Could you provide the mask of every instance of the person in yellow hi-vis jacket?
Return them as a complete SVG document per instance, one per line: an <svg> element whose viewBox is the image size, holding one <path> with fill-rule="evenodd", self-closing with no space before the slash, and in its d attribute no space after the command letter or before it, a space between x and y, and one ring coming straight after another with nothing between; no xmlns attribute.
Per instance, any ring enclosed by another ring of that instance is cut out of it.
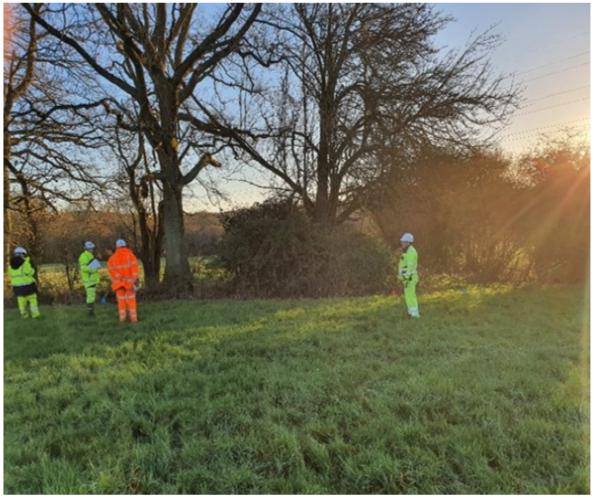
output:
<svg viewBox="0 0 594 498"><path fill-rule="evenodd" d="M406 232L400 240L403 251L402 255L399 261L398 270L398 280L403 283L405 302L407 306L409 317L414 318L420 318L418 303L416 295L416 286L418 282L418 275L417 271L418 259L418 255L416 250L412 245L414 239L412 234Z"/></svg>
<svg viewBox="0 0 594 498"><path fill-rule="evenodd" d="M87 313L90 318L95 318L94 305L96 298L96 293L97 287L100 281L97 265L95 264L89 265L94 262L97 263L92 250L96 247L92 242L88 241L84 245L85 251L79 256L79 263L83 284L85 288L86 294Z"/></svg>
<svg viewBox="0 0 594 498"><path fill-rule="evenodd" d="M37 285L34 277L35 271L31 264L30 260L25 249L21 247L17 247L14 252L14 256L10 260L9 269L8 269L14 294L17 298L19 308L22 318L29 318L29 312L27 309L27 303L29 306L31 318L38 318L40 314L38 306L37 293Z"/></svg>

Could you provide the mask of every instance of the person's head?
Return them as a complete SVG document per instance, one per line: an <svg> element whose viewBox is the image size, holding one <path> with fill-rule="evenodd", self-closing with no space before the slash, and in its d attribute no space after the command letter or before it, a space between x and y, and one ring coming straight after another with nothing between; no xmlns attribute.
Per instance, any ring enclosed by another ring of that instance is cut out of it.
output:
<svg viewBox="0 0 594 498"><path fill-rule="evenodd" d="M401 238L400 240L402 248L405 250L412 244L414 240L413 235L409 233L405 233Z"/></svg>
<svg viewBox="0 0 594 498"><path fill-rule="evenodd" d="M84 246L87 251L91 251L92 252L95 247L95 246L92 242L88 241L86 242L85 242Z"/></svg>
<svg viewBox="0 0 594 498"><path fill-rule="evenodd" d="M116 242L116 249L117 249L121 248L126 247L126 242L122 239L118 239Z"/></svg>
<svg viewBox="0 0 594 498"><path fill-rule="evenodd" d="M14 255L17 256L25 257L27 255L27 251L22 247L17 247L14 251Z"/></svg>
<svg viewBox="0 0 594 498"><path fill-rule="evenodd" d="M13 255L10 259L10 266L15 270L19 268L23 265L25 261L23 256L19 255Z"/></svg>

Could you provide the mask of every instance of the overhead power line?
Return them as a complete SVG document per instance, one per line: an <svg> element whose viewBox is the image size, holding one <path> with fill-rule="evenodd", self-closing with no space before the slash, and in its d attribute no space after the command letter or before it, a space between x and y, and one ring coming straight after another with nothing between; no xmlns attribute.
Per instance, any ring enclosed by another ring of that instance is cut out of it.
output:
<svg viewBox="0 0 594 498"><path fill-rule="evenodd" d="M539 98L529 100L522 108L530 107L535 102L536 102L557 96L561 95L575 92L583 89L590 88L590 85L586 85L584 86L583 86L568 90L547 95L544 96Z"/></svg>
<svg viewBox="0 0 594 498"><path fill-rule="evenodd" d="M553 75L565 72L569 70L585 66L590 64L589 60L588 62L572 66L571 66L567 68L542 75L538 77L525 81L524 83L526 83L542 79L547 77Z"/></svg>
<svg viewBox="0 0 594 498"><path fill-rule="evenodd" d="M513 137L546 129L555 128L563 128L564 126L573 124L585 121L589 121L591 118L587 117L555 124L553 125L528 129L503 135L499 138Z"/></svg>
<svg viewBox="0 0 594 498"><path fill-rule="evenodd" d="M530 140L541 137L543 133L532 133L534 134L519 137L510 139L506 139L501 141L503 143L507 143L521 141ZM558 129L569 130L582 127L584 125L572 125L574 126L563 127L559 127Z"/></svg>
<svg viewBox="0 0 594 498"><path fill-rule="evenodd" d="M563 62L571 60L590 54L590 51L586 51L579 54L569 57L562 59L546 64L533 68L517 73L516 74L517 76L531 72L548 67Z"/></svg>
<svg viewBox="0 0 594 498"><path fill-rule="evenodd" d="M551 109L584 101L590 100L590 97L585 97L583 98L574 100L549 106L542 108L533 110L516 115L517 116L523 116Z"/></svg>
<svg viewBox="0 0 594 498"><path fill-rule="evenodd" d="M536 49L504 59L503 62L511 61L516 60L527 55L539 53L545 50L549 50L553 47L557 47L563 43L583 36L590 35L590 31L588 30L568 37L557 39L543 45Z"/></svg>

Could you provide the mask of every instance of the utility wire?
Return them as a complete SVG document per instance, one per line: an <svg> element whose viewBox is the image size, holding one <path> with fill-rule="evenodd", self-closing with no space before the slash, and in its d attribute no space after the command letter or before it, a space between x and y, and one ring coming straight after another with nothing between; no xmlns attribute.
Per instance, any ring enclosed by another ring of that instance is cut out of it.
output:
<svg viewBox="0 0 594 498"><path fill-rule="evenodd" d="M589 60L588 62L572 66L569 67L561 70L555 71L526 81L523 83L526 83L538 80L553 75L565 72L569 70L588 65L590 64Z"/></svg>
<svg viewBox="0 0 594 498"><path fill-rule="evenodd" d="M584 101L590 100L590 97L585 97L583 98L574 100L549 106L543 108L537 109L519 114L515 116L523 116L551 109Z"/></svg>
<svg viewBox="0 0 594 498"><path fill-rule="evenodd" d="M565 91L555 93L551 94L535 99L529 100L522 108L530 107L533 103L539 101L554 97L560 95L571 93L578 91L583 89L590 88L590 85L584 85L586 86L579 87Z"/></svg>
<svg viewBox="0 0 594 498"><path fill-rule="evenodd" d="M504 59L502 62L513 61L518 59L523 56L530 55L535 53L539 53L545 50L550 50L550 47L555 47L559 46L563 42L575 39L586 35L590 35L590 31L585 31L572 36L559 39L551 41L551 42L540 47L524 53Z"/></svg>
<svg viewBox="0 0 594 498"><path fill-rule="evenodd" d="M502 143L506 143L520 141L532 140L533 139L542 137L542 133L535 133L533 134L519 137L511 139L506 139L501 141ZM573 125L575 126L563 127L557 128L560 129L568 130L582 127L584 125Z"/></svg>
<svg viewBox="0 0 594 498"><path fill-rule="evenodd" d="M516 74L517 76L538 70L544 68L563 62L574 59L580 57L584 55L590 54L590 51L586 51L579 54L559 60L543 65L517 73Z"/></svg>
<svg viewBox="0 0 594 498"><path fill-rule="evenodd" d="M545 129L556 128L561 128L567 125L585 121L589 121L590 119L588 116L587 118L583 118L564 122L553 125L533 128L507 134L508 135L502 135L500 138L512 137Z"/></svg>

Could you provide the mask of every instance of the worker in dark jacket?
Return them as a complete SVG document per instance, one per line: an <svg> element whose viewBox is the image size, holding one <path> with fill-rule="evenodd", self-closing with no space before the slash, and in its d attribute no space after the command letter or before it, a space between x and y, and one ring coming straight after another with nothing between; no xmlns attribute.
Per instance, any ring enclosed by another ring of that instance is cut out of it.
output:
<svg viewBox="0 0 594 498"><path fill-rule="evenodd" d="M9 272L14 293L17 297L19 308L22 318L29 318L29 312L26 307L29 306L31 318L38 318L40 314L38 306L37 293L37 285L34 276L35 271L31 264L30 260L25 249L21 247L16 247L14 254L10 261Z"/></svg>

